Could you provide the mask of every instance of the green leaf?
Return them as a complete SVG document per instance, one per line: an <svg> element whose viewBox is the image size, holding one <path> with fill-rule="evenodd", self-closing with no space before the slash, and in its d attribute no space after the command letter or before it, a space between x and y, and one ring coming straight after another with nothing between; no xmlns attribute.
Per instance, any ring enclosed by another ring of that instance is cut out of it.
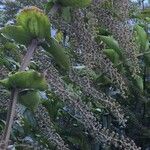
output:
<svg viewBox="0 0 150 150"><path fill-rule="evenodd" d="M69 23L70 21L71 23L71 16L70 7L65 7L63 8L62 9L62 17L65 21Z"/></svg>
<svg viewBox="0 0 150 150"><path fill-rule="evenodd" d="M119 56L118 53L114 52L116 51L112 49L105 49L103 50L104 52L111 61L116 65L118 64L120 59L119 60Z"/></svg>
<svg viewBox="0 0 150 150"><path fill-rule="evenodd" d="M143 51L145 51L148 47L147 48L148 39L147 34L143 28L144 27L138 26L140 25L136 25L135 24L134 29L137 33L138 37L138 41L140 44L142 52Z"/></svg>
<svg viewBox="0 0 150 150"><path fill-rule="evenodd" d="M143 78L137 75L134 77L134 78L136 82L136 86L138 87L141 92L143 92L144 87L143 82Z"/></svg>
<svg viewBox="0 0 150 150"><path fill-rule="evenodd" d="M42 45L43 48L53 56L57 64L64 69L69 69L70 67L70 61L69 57L65 52L65 48L58 43L55 39L51 38L49 41L49 45L44 43Z"/></svg>
<svg viewBox="0 0 150 150"><path fill-rule="evenodd" d="M0 120L0 133L1 135L3 131L6 124L7 123L3 120Z"/></svg>
<svg viewBox="0 0 150 150"><path fill-rule="evenodd" d="M45 79L42 74L39 73L33 70L28 70L30 71L25 71L17 72L14 74L8 76L8 78L1 80L0 79L0 83L4 86L9 89L16 88L26 89L24 88L32 89L42 90L41 91L47 90L48 86L48 85Z"/></svg>
<svg viewBox="0 0 150 150"><path fill-rule="evenodd" d="M99 35L108 36L112 34L106 29L102 27L99 27L98 29L98 33Z"/></svg>
<svg viewBox="0 0 150 150"><path fill-rule="evenodd" d="M62 42L63 38L63 33L60 31L58 31L55 36L55 38L58 43L61 42Z"/></svg>
<svg viewBox="0 0 150 150"><path fill-rule="evenodd" d="M32 112L29 110L27 108L23 114L24 118L23 118L25 126L25 127L29 127L30 128L29 131L31 128L32 127L37 127L36 120L34 118L33 112Z"/></svg>
<svg viewBox="0 0 150 150"><path fill-rule="evenodd" d="M58 115L58 109L60 108L59 104L60 105L57 100L53 100L50 99L43 101L42 105L44 105L48 111L50 115L50 116L52 119L56 119Z"/></svg>
<svg viewBox="0 0 150 150"><path fill-rule="evenodd" d="M150 67L150 53L148 54L144 54L144 61L147 67Z"/></svg>
<svg viewBox="0 0 150 150"><path fill-rule="evenodd" d="M30 36L25 30L22 26L19 26L9 25L1 29L1 32L4 36L10 40L14 40L16 43L26 45L31 41L31 37Z"/></svg>
<svg viewBox="0 0 150 150"><path fill-rule="evenodd" d="M25 90L19 93L18 102L25 106L29 109L33 111L35 111L38 106L39 105L41 100L40 99L40 95L38 91L30 90Z"/></svg>
<svg viewBox="0 0 150 150"><path fill-rule="evenodd" d="M99 40L103 41L109 48L114 49L121 57L122 53L119 46L118 42L112 37L108 36L98 36Z"/></svg>
<svg viewBox="0 0 150 150"><path fill-rule="evenodd" d="M112 82L108 77L103 74L102 74L96 79L96 83L99 83L105 86L106 85L108 85L112 83Z"/></svg>
<svg viewBox="0 0 150 150"><path fill-rule="evenodd" d="M150 8L144 8L146 9L142 10L139 16L141 18L143 18L150 17Z"/></svg>
<svg viewBox="0 0 150 150"><path fill-rule="evenodd" d="M22 60L21 59L18 46L14 43L10 42L6 42L3 46L3 51L4 55L10 57L15 60L18 61Z"/></svg>

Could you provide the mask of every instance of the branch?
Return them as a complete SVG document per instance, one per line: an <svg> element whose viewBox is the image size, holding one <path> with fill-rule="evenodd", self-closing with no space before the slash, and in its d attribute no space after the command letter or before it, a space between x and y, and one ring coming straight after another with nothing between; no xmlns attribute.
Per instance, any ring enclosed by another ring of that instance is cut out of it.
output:
<svg viewBox="0 0 150 150"><path fill-rule="evenodd" d="M38 44L38 42L35 38L34 40L32 40L31 44L29 46L26 54L24 58L23 59L23 60L19 69L19 71L22 71L26 69L26 68L30 63L30 59L32 58L34 51L36 48Z"/></svg>
<svg viewBox="0 0 150 150"><path fill-rule="evenodd" d="M55 14L60 10L61 6L62 5L57 4L53 4L55 5L53 6L48 14L49 15L53 16Z"/></svg>
<svg viewBox="0 0 150 150"><path fill-rule="evenodd" d="M3 149L7 149L8 143L10 136L11 131L13 123L13 121L15 114L15 109L16 107L18 94L19 92L17 88L14 88L11 93L11 98L8 111L7 115L6 124L2 138L2 141L6 142L5 143L4 145L0 145L4 147L3 148ZM19 69L19 71L24 71L29 64L30 64L30 60L32 57L35 50L38 45L38 40L34 39L29 46L26 54L23 60ZM60 6L61 5L55 4L50 11L49 14L53 16L53 15L59 11L60 7ZM1 149L2 147L0 147Z"/></svg>
<svg viewBox="0 0 150 150"><path fill-rule="evenodd" d="M18 95L19 91L17 88L14 88L11 93L11 98L8 111L7 115L6 126L2 137L2 141L5 141L4 148L5 149L7 149L8 143L10 136L11 131L14 117L15 115L15 111L17 100ZM38 44L38 40L34 39L34 41L33 39L27 50L27 52L23 60L19 69L19 71L24 71L26 68L30 63L30 61L36 48Z"/></svg>

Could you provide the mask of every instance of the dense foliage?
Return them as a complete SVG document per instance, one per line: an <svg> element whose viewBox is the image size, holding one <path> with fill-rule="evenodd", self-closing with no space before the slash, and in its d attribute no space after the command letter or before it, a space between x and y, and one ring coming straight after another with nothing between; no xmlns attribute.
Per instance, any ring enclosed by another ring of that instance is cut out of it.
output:
<svg viewBox="0 0 150 150"><path fill-rule="evenodd" d="M12 1L8 0L4 0L0 2L1 7L0 12L1 23L0 34L0 133L0 149L11 149L56 150L113 150L120 149L129 150L150 149L150 51L149 36L150 24L150 9L148 5L145 5L144 0L133 2L129 0L25 0L18 0Z"/></svg>

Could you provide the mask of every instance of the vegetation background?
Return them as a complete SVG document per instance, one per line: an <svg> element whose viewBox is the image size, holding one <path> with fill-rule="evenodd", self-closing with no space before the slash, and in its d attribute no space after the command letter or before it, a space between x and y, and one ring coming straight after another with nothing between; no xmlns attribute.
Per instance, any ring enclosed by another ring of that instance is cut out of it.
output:
<svg viewBox="0 0 150 150"><path fill-rule="evenodd" d="M136 150L141 149L146 150L150 150L150 46L149 42L150 38L150 1L142 0L135 1L125 0L94 0L89 4L84 7L86 0L79 6L80 1L76 0L69 0L74 5L68 4L68 0L63 4L58 0L0 0L0 7L0 80L0 132L1 136L0 149L33 150L105 150L115 150L119 149L132 150ZM37 73L41 73L42 77L37 80L34 87L34 78L21 75L12 79L10 88L6 87L3 79L9 78L19 71L25 56L35 46L34 53L31 58L27 63L26 72L36 70L35 77ZM21 22L25 17L31 23L22 34L14 27L17 23L17 17L21 9L27 6L33 6L33 12L29 13L25 16L21 16ZM14 106L10 108L13 101L12 94L16 90L17 82L23 84L17 93L18 100ZM49 88L40 91L38 87L41 80L47 84ZM48 31L45 29L46 23L42 19L48 16L50 24ZM9 124L9 121L13 124L11 129L10 138L4 135L9 135L7 128ZM12 122L8 119L14 110L16 112L12 118L14 121ZM38 35L30 32L33 28ZM35 95L29 94L33 91L37 91ZM28 81L30 81L30 85L24 86ZM37 16L33 13L36 11ZM24 83L21 79L25 79ZM6 139L9 139L8 144ZM34 40L38 41L37 44Z"/></svg>

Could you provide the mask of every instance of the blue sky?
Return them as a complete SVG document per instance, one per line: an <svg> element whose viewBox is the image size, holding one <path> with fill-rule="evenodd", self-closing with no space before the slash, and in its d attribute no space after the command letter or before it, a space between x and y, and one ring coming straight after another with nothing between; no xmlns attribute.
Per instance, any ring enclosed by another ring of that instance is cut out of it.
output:
<svg viewBox="0 0 150 150"><path fill-rule="evenodd" d="M130 1L136 2L139 0L132 0ZM145 0L145 2L148 2L148 0Z"/></svg>
<svg viewBox="0 0 150 150"><path fill-rule="evenodd" d="M148 0L145 0L144 3L147 4L148 4ZM132 0L130 1L136 2L139 0Z"/></svg>

